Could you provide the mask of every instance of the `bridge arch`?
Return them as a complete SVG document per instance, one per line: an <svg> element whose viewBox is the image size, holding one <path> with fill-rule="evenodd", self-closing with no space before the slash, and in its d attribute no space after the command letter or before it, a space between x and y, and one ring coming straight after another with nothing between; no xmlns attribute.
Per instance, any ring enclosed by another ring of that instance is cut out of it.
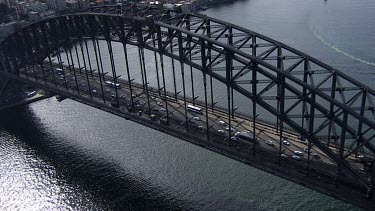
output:
<svg viewBox="0 0 375 211"><path fill-rule="evenodd" d="M0 66L1 72L18 75L24 66L42 63L48 56L62 47L67 49L75 42L81 42L85 40L101 40L137 46L142 49L146 49L188 65L226 85L229 96L232 89L249 99L256 105L261 106L280 120L280 138L284 122L337 163L339 170L348 173L354 179L358 179L363 187L369 188L371 183L368 177L359 173L347 160L360 149L365 148L368 156L373 160L375 151L374 142L375 138L374 105L372 101L375 95L373 90L325 64L284 44L249 30L204 16L195 14L175 14L169 11L146 12L141 15L133 17L115 14L83 13L54 17L30 24L8 37L0 46ZM331 139L339 141L336 151L328 145ZM276 105L268 102L271 98L276 101ZM297 106L302 108L300 112L295 110ZM232 106L228 97L228 108ZM295 119L302 119L303 125ZM318 84L312 79L319 79ZM291 99L295 100L291 103L287 103ZM320 122L314 120L322 118ZM234 111L228 110L229 114Z"/></svg>

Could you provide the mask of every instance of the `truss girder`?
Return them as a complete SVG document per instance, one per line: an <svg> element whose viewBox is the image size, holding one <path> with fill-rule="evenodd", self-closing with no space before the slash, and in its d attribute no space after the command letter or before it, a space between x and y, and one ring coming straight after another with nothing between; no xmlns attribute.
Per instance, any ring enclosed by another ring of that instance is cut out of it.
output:
<svg viewBox="0 0 375 211"><path fill-rule="evenodd" d="M374 160L375 150L374 144L375 122L375 111L374 107L375 91L346 75L323 63L286 45L252 31L221 21L198 14L184 14L152 8L145 10L131 7L112 10L121 14L99 14L90 12L56 17L30 24L8 37L0 46L0 69L16 75L20 67L29 64L41 64L48 55L60 48L68 47L77 41L88 40L101 40L118 42L128 45L134 45L180 61L197 69L212 77L251 100L275 116L315 145L339 166L339 170L347 173L365 187L371 187L369 179L355 170L346 159L362 148L366 148L368 157ZM341 150L334 150L328 146L324 137L331 138L338 130ZM347 145L346 139L356 139L350 145L345 155L343 147ZM308 127L301 125L295 118L300 118L309 123ZM252 91L245 87L246 84L254 84ZM297 106L304 107L303 111L294 111ZM347 123L353 120L358 123L354 126ZM109 11L110 7L104 7L100 12ZM98 12L99 8L94 8L90 11ZM277 101L281 107L269 101ZM324 121L313 121L318 118L324 119Z"/></svg>

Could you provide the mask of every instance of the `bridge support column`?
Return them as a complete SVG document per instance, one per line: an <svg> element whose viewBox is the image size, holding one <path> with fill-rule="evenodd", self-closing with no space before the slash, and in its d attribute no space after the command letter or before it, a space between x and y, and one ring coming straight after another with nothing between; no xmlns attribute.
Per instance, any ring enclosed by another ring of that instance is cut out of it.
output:
<svg viewBox="0 0 375 211"><path fill-rule="evenodd" d="M166 116L167 124L170 125L170 119L169 115L170 115L169 111L167 93L167 89L165 81L165 77L164 62L164 56L162 52L163 45L162 44L162 37L160 27L158 27L157 30L158 49L160 61L161 68L162 74L163 85L164 95L164 99L166 110ZM153 44L155 48L155 41L154 36L153 34ZM159 87L159 91L160 93L160 89Z"/></svg>
<svg viewBox="0 0 375 211"><path fill-rule="evenodd" d="M64 61L63 63L62 58L60 51L60 49L58 49L57 54L58 62L61 70L62 69L63 71L64 67L63 65ZM65 73L62 74L63 76L65 88L67 91L68 89L68 84L67 82Z"/></svg>
<svg viewBox="0 0 375 211"><path fill-rule="evenodd" d="M227 97L228 113L228 124L229 128L228 133L228 139L231 146L232 143L231 137L232 135L231 115L231 98L230 87L227 83Z"/></svg>
<svg viewBox="0 0 375 211"><path fill-rule="evenodd" d="M204 87L205 101L205 108L206 124L206 134L207 140L210 140L210 138L209 134L210 130L208 114L208 110L207 89L207 77L205 71L203 74Z"/></svg>
<svg viewBox="0 0 375 211"><path fill-rule="evenodd" d="M119 100L117 88L117 78L115 66L115 61L114 61L112 45L110 40L107 40L107 45L109 53L111 66L113 80L115 85L114 87L115 91L116 101L116 105L119 106Z"/></svg>
<svg viewBox="0 0 375 211"><path fill-rule="evenodd" d="M103 101L105 100L105 96L104 83L103 83L105 80L105 75L109 72L104 72L103 64L102 60L100 44L99 45L99 40L96 40L97 48L99 56L99 60L100 64L101 74L99 72L99 76L101 76L101 78L100 82L102 95Z"/></svg>
<svg viewBox="0 0 375 211"><path fill-rule="evenodd" d="M184 64L180 61L181 74L182 78L183 93L183 97L185 110L185 122L187 133L189 130L189 123L187 109L186 92L185 81L184 68Z"/></svg>
<svg viewBox="0 0 375 211"><path fill-rule="evenodd" d="M333 121L332 120L335 114L334 113L334 104L332 103L330 103L330 109L329 113L330 117L328 129L328 136L327 145L328 149L330 147L330 143L332 130ZM336 89L335 90L336 84L337 76L338 75L334 74L332 76L331 94L331 98L334 99L335 99ZM335 135L336 137L336 134Z"/></svg>
<svg viewBox="0 0 375 211"><path fill-rule="evenodd" d="M48 52L48 59L51 70L53 77L53 82L55 86L56 87L57 87L56 78L54 69L51 58L50 54Z"/></svg>
<svg viewBox="0 0 375 211"><path fill-rule="evenodd" d="M256 145L257 141L256 132L256 122L257 102L258 98L257 89L257 64L254 64L252 68L252 93L254 97L253 101L252 99L253 115L253 126L252 124L253 132L253 138L254 142L253 147L253 156L257 155L256 154Z"/></svg>
<svg viewBox="0 0 375 211"><path fill-rule="evenodd" d="M207 141L210 140L209 131L210 131L208 113L208 105L207 86L207 64L206 49L206 45L205 41L201 39L200 41L201 47L201 52L202 70L203 78L204 92L205 98L204 96L205 101L205 105L206 127L206 135Z"/></svg>
<svg viewBox="0 0 375 211"><path fill-rule="evenodd" d="M178 39L179 57L180 65L182 80L183 91L183 95L185 111L185 119L186 131L189 132L189 123L187 110L186 93L185 77L184 68L184 63L182 62L183 60L184 55L183 51L184 47L183 48L182 34L180 31L178 34Z"/></svg>
<svg viewBox="0 0 375 211"><path fill-rule="evenodd" d="M347 123L348 119L348 115L345 111L343 118L343 125L341 133L341 137L339 151L339 160L337 178L340 178L342 174L342 167L344 164L344 150L346 137Z"/></svg>
<svg viewBox="0 0 375 211"><path fill-rule="evenodd" d="M106 101L104 95L103 85L102 78L103 76L103 80L104 79L103 68L102 70L103 66L101 64L102 64L101 59L100 53L99 49L100 49L98 41L95 41L94 38L92 40L94 48L95 55L97 66L99 78L100 84L101 85L102 99L104 104ZM99 60L100 62L100 64L99 65ZM99 52L99 56L98 54ZM100 60L98 59L100 58Z"/></svg>
<svg viewBox="0 0 375 211"><path fill-rule="evenodd" d="M88 48L86 39L85 38L84 42L87 56L89 65L91 78L93 77L93 71L95 70L92 69L91 60Z"/></svg>
<svg viewBox="0 0 375 211"><path fill-rule="evenodd" d="M228 117L229 126L228 130L229 139L230 146L232 143L232 138L231 140L232 134L232 123L231 118L232 120L232 114L233 110L231 108L232 104L233 106L233 102L232 100L233 96L231 94L234 92L232 91L231 93L232 78L233 68L232 70L233 64L233 56L231 52L229 51L225 51L226 61L226 79L227 93Z"/></svg>
<svg viewBox="0 0 375 211"><path fill-rule="evenodd" d="M74 47L75 51L78 64L79 72L81 75L82 73L81 68L82 70L81 65L80 58L79 57L76 43L74 43Z"/></svg>
<svg viewBox="0 0 375 211"><path fill-rule="evenodd" d="M280 120L279 131L280 131L279 144L279 165L281 165L282 144L283 140L283 124L284 116L285 94L285 77L281 75L278 75L278 102L280 102L279 105L279 112L278 119Z"/></svg>
<svg viewBox="0 0 375 211"><path fill-rule="evenodd" d="M177 100L177 93L176 80L175 65L174 59L172 57L171 59L172 67L173 83L174 92L175 100ZM173 45L170 45L171 54L173 54Z"/></svg>
<svg viewBox="0 0 375 211"><path fill-rule="evenodd" d="M70 55L71 63L70 65L68 55L66 50L65 53L66 51L67 62L68 60L69 71L72 72L71 69L73 69L73 71L74 75L77 88L78 95L80 93L79 86L78 87L77 77L76 70L74 64L73 56L72 55L70 47L69 50L68 49ZM91 96L91 92L90 90L90 94ZM65 78L65 73L64 76Z"/></svg>
<svg viewBox="0 0 375 211"><path fill-rule="evenodd" d="M141 54L141 58L143 69L145 89L147 97L148 108L150 116L152 114L150 102L149 91L148 92L148 87L147 72L145 62L144 50L142 47L140 50Z"/></svg>
<svg viewBox="0 0 375 211"><path fill-rule="evenodd" d="M159 71L158 63L157 54L155 50L154 54L155 68L157 78L158 94L160 98L161 95L161 91L160 93L161 88L160 86ZM153 33L152 36L152 38L153 46L156 47L155 41L155 37Z"/></svg>
<svg viewBox="0 0 375 211"><path fill-rule="evenodd" d="M309 135L312 136L313 136L314 131L315 111L315 105L311 103L310 108L309 120L308 127ZM311 146L311 142L312 141L308 140L308 159L306 171L307 176L309 174L310 166L310 156ZM313 93L311 94L311 98L315 103L315 93Z"/></svg>
<svg viewBox="0 0 375 211"><path fill-rule="evenodd" d="M166 118L169 125L170 120L169 122L169 113L168 102L166 90L165 76L164 67L163 54L159 53L161 68L162 74L163 86L164 98L166 110Z"/></svg>
<svg viewBox="0 0 375 211"><path fill-rule="evenodd" d="M122 43L124 52L125 62L127 74L128 82L129 83L130 95L131 104L132 112L135 113L135 109L133 93L132 84L132 80L130 74L128 58L128 55L126 46L126 42L124 40Z"/></svg>
<svg viewBox="0 0 375 211"><path fill-rule="evenodd" d="M81 52L83 60L84 68L85 70L86 80L88 84L89 94L89 95L92 100L92 96L90 84L89 75L87 69L86 60L85 62L85 57L83 49L82 40L80 40L80 44ZM77 90L79 90L79 87L78 82L76 77L75 76L76 87L77 85ZM91 63L90 65L90 70L91 68Z"/></svg>

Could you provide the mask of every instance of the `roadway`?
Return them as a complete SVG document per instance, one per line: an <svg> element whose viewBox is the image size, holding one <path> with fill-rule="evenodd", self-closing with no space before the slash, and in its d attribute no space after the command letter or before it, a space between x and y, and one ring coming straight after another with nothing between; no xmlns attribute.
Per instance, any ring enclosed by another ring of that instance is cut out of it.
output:
<svg viewBox="0 0 375 211"><path fill-rule="evenodd" d="M288 130L283 130L283 136L281 140L276 127L256 120L254 131L252 119L237 114L230 120L233 131L229 131L229 118L224 109L219 108L211 109L211 107L206 108L204 103L196 101L194 105L202 109L202 113L185 111L185 102L181 96L177 97L169 92L165 98L163 90L159 91L153 88L144 89L141 84L131 83L132 89L132 95L129 88L129 81L118 79L119 87L106 85L105 81L112 80L107 76L101 77L96 73L88 73L83 70L71 70L65 65L63 71L58 71L59 65L54 63L52 69L47 65L42 70L41 66L25 68L20 70L21 76L43 84L54 86L60 89L75 93L87 98L118 109L125 113L131 113L145 119L150 120L157 124L163 124L171 130L181 132L196 138L195 144L207 144L211 147L222 150L230 154L229 157L244 158L258 168L263 168L269 172L274 173L296 182L302 183L326 193L333 193L337 188L337 184L332 183L337 174L337 165L316 147L311 145L309 157L308 153L308 142L301 139L298 134ZM246 140L239 138L232 138L236 132L247 132L247 131L256 132L256 142ZM355 157L351 157L351 162L358 163L353 166L359 170L363 167ZM163 122L168 115L168 123ZM292 157L297 155L296 150L300 153L297 157ZM193 104L187 100L186 104Z"/></svg>

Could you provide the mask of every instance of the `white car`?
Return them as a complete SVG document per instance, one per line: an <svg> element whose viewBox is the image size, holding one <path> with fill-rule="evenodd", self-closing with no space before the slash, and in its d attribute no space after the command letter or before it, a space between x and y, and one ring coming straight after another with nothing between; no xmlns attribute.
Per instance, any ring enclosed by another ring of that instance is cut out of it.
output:
<svg viewBox="0 0 375 211"><path fill-rule="evenodd" d="M226 126L226 122L222 121L219 121L219 124L223 126Z"/></svg>
<svg viewBox="0 0 375 211"><path fill-rule="evenodd" d="M274 142L271 140L268 140L265 142L267 145L274 146Z"/></svg>
<svg viewBox="0 0 375 211"><path fill-rule="evenodd" d="M315 153L313 154L313 158L317 159L321 159L320 158L319 154Z"/></svg>
<svg viewBox="0 0 375 211"><path fill-rule="evenodd" d="M232 126L231 128L227 127L226 130L232 132L234 131L234 128Z"/></svg>
<svg viewBox="0 0 375 211"><path fill-rule="evenodd" d="M198 121L200 121L200 118L198 117L193 117L193 120Z"/></svg>
<svg viewBox="0 0 375 211"><path fill-rule="evenodd" d="M224 134L225 134L225 131L220 129L221 130L218 130L219 133Z"/></svg>
<svg viewBox="0 0 375 211"><path fill-rule="evenodd" d="M287 146L290 146L290 143L288 141L284 140L282 143Z"/></svg>
<svg viewBox="0 0 375 211"><path fill-rule="evenodd" d="M303 152L299 151L294 151L294 154L298 156L303 156L305 154Z"/></svg>
<svg viewBox="0 0 375 211"><path fill-rule="evenodd" d="M157 102L157 105L162 106L162 103L161 102Z"/></svg>
<svg viewBox="0 0 375 211"><path fill-rule="evenodd" d="M292 157L294 160L301 161L302 159L300 156L294 155Z"/></svg>
<svg viewBox="0 0 375 211"><path fill-rule="evenodd" d="M236 136L232 136L231 139L233 141L237 141L238 139L238 137Z"/></svg>
<svg viewBox="0 0 375 211"><path fill-rule="evenodd" d="M105 84L108 86L112 86L112 82L110 81L105 81Z"/></svg>
<svg viewBox="0 0 375 211"><path fill-rule="evenodd" d="M280 158L287 159L288 157L288 155L284 154L279 155L282 157Z"/></svg>
<svg viewBox="0 0 375 211"><path fill-rule="evenodd" d="M96 93L98 92L94 89L93 88L92 93Z"/></svg>

